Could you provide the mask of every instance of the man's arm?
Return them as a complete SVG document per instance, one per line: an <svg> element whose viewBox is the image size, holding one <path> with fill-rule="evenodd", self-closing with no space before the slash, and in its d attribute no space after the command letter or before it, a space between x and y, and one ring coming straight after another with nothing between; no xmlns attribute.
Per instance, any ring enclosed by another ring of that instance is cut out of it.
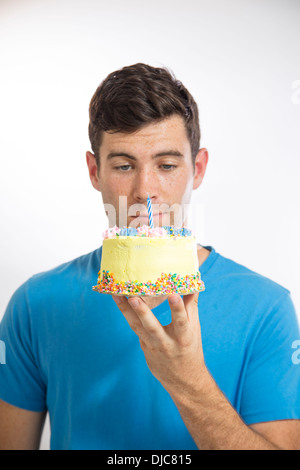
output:
<svg viewBox="0 0 300 470"><path fill-rule="evenodd" d="M9 404L1 400L0 401L0 450L38 450L46 415L46 412L35 412L24 410Z"/></svg>
<svg viewBox="0 0 300 470"><path fill-rule="evenodd" d="M254 424L248 427L240 417L217 386L214 380L211 377L202 385L206 387L205 392L196 392L193 396L189 395L186 397L177 395L174 401L186 425L198 448L205 450L300 450L300 420L290 420L274 421Z"/></svg>
<svg viewBox="0 0 300 470"><path fill-rule="evenodd" d="M198 294L186 295L183 299L178 295L170 295L169 301L172 317L172 323L163 327L143 300L135 297L127 298L113 296L115 301L131 327L138 336L148 365L151 371L169 393L178 409L190 433L199 449L256 450L274 450L299 448L300 436L300 430L299 421L292 421L261 423L248 427L244 422L218 387L205 365L201 337L198 309Z"/></svg>

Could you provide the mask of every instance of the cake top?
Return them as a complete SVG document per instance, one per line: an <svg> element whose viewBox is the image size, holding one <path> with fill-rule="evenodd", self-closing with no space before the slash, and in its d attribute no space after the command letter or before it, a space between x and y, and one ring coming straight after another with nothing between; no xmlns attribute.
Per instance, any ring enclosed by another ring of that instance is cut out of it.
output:
<svg viewBox="0 0 300 470"><path fill-rule="evenodd" d="M173 227L175 226L170 226L156 227L152 228L146 225L142 226L137 228L131 227L125 227L120 228L115 226L106 230L103 234L103 239L114 238L121 236L126 236L149 237L153 238L166 237L183 237L192 236L192 231L184 227L178 228Z"/></svg>

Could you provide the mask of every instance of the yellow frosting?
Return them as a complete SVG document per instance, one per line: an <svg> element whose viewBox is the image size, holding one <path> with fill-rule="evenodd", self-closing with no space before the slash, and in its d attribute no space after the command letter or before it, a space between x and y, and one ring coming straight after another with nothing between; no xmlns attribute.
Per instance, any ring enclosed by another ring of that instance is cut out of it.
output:
<svg viewBox="0 0 300 470"><path fill-rule="evenodd" d="M131 236L118 236L120 237L107 239L103 240L102 256L100 272L107 271L113 273L115 279L119 282L126 281L149 282L156 282L162 273L167 273L177 274L182 277L188 275L197 274L198 268L197 247L195 237L191 236L181 237L165 237L155 238ZM101 280L102 275L99 272Z"/></svg>

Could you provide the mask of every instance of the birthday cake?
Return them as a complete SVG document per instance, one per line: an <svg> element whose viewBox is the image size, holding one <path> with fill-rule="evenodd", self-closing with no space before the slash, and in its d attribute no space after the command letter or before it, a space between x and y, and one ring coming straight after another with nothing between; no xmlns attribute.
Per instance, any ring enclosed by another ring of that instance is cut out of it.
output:
<svg viewBox="0 0 300 470"><path fill-rule="evenodd" d="M145 225L137 228L127 227L120 228L116 227L108 229L103 235L102 258L97 285L92 289L100 293L120 295L144 295L153 296L177 293L184 295L205 289L198 267L197 248L196 241L190 230L183 228L177 229L168 226L151 228Z"/></svg>

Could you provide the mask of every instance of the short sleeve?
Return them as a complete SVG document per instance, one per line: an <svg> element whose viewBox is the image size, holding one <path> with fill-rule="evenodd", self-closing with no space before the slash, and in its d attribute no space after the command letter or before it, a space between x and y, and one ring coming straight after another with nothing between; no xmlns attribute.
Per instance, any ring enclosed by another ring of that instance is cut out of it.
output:
<svg viewBox="0 0 300 470"><path fill-rule="evenodd" d="M5 363L0 364L0 399L17 407L33 411L44 411L46 408L46 387L41 374L33 351L32 342L32 328L28 304L26 296L26 283L19 287L13 295L8 305L0 325L0 339L5 346Z"/></svg>
<svg viewBox="0 0 300 470"><path fill-rule="evenodd" d="M240 414L246 423L250 424L267 421L290 419L300 419L300 364L296 364L293 358L295 341L300 339L299 323L292 300L288 291L286 291L262 321L256 335L246 374L242 395Z"/></svg>

